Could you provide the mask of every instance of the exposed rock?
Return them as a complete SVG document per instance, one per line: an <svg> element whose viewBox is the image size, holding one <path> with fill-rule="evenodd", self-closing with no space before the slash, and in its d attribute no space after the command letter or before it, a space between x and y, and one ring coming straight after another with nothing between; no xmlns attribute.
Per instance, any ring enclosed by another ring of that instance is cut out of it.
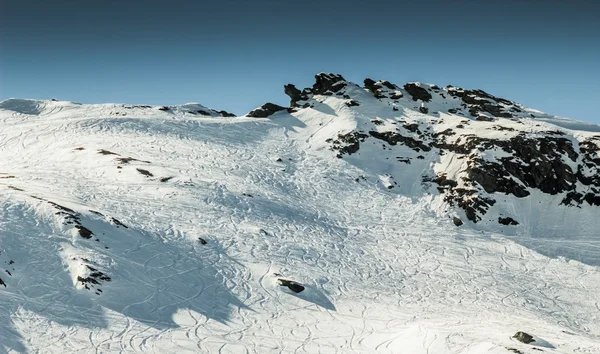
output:
<svg viewBox="0 0 600 354"><path fill-rule="evenodd" d="M454 222L455 226L460 227L462 224L463 226L463 221L459 218L455 216L453 218L453 224Z"/></svg>
<svg viewBox="0 0 600 354"><path fill-rule="evenodd" d="M510 217L499 217L498 220L499 223L504 225L508 225L515 226L520 224L517 221Z"/></svg>
<svg viewBox="0 0 600 354"><path fill-rule="evenodd" d="M430 151L432 147L426 146L423 142L410 137L403 136L396 132L390 131L381 133L376 131L369 131L369 134L375 138L386 141L389 145L395 145L401 143L405 145L418 152L422 150L423 151Z"/></svg>
<svg viewBox="0 0 600 354"><path fill-rule="evenodd" d="M308 97L302 95L302 92L296 88L294 84L289 84L284 86L284 93L290 97L290 107L297 107L297 102L299 101L308 99Z"/></svg>
<svg viewBox="0 0 600 354"><path fill-rule="evenodd" d="M260 107L250 112L246 115L247 117L256 118L265 118L277 112L282 111L287 109L287 108L271 103L265 103Z"/></svg>
<svg viewBox="0 0 600 354"><path fill-rule="evenodd" d="M320 73L315 76L316 81L313 86L312 91L313 94L327 95L331 95L339 91L343 88L347 86L346 80L339 74Z"/></svg>
<svg viewBox="0 0 600 354"><path fill-rule="evenodd" d="M532 336L524 332L520 331L519 331L512 337L519 341L526 344L529 344L535 341Z"/></svg>
<svg viewBox="0 0 600 354"><path fill-rule="evenodd" d="M92 238L93 234L92 231L83 226L79 225L75 225L75 228L77 228L80 236L86 239L88 239Z"/></svg>
<svg viewBox="0 0 600 354"><path fill-rule="evenodd" d="M376 98L385 98L398 99L402 97L402 94L397 86L389 82L384 80L376 82L370 78L366 78L364 81L365 88L371 92Z"/></svg>
<svg viewBox="0 0 600 354"><path fill-rule="evenodd" d="M336 157L341 158L345 154L349 155L355 153L359 150L360 146L360 142L364 142L368 135L358 132L351 132L346 134L338 134L338 138L333 143L332 149L340 151Z"/></svg>
<svg viewBox="0 0 600 354"><path fill-rule="evenodd" d="M219 111L218 112L221 117L236 117L236 115L223 110Z"/></svg>
<svg viewBox="0 0 600 354"><path fill-rule="evenodd" d="M426 89L422 88L419 84L415 83L406 83L403 88L411 95L414 101L420 100L425 102L429 102L432 98L432 96Z"/></svg>
<svg viewBox="0 0 600 354"><path fill-rule="evenodd" d="M147 177L153 177L153 174L147 170L138 168L136 170L141 174Z"/></svg>
<svg viewBox="0 0 600 354"><path fill-rule="evenodd" d="M299 293L306 289L305 288L305 287L300 284L296 282L280 278L278 281L280 286L285 286L289 288L292 292Z"/></svg>

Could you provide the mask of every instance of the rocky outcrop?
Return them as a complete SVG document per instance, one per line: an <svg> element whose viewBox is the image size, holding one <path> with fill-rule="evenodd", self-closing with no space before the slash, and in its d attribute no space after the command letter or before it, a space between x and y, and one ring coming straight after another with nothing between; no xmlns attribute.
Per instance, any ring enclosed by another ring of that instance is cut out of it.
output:
<svg viewBox="0 0 600 354"><path fill-rule="evenodd" d="M403 95L399 87L385 80L379 81L375 81L367 77L364 81L364 85L367 90L372 93L375 97L379 99L384 98L389 98L395 100L400 99Z"/></svg>
<svg viewBox="0 0 600 354"><path fill-rule="evenodd" d="M446 90L451 96L460 98L466 105L471 115L481 120L485 120L490 119L483 115L479 114L482 112L489 113L495 117L512 118L513 116L512 112L520 111L511 101L491 95L481 90L466 90L447 85Z"/></svg>
<svg viewBox="0 0 600 354"><path fill-rule="evenodd" d="M341 75L337 74L324 73L320 73L315 76L316 81L312 88L311 93L321 95L332 95L338 92L348 85L348 83Z"/></svg>
<svg viewBox="0 0 600 354"><path fill-rule="evenodd" d="M418 83L406 83L403 88L410 94L414 101L420 100L424 102L428 102L432 99L432 95Z"/></svg>
<svg viewBox="0 0 600 354"><path fill-rule="evenodd" d="M265 103L260 107L250 112L246 115L247 117L256 118L265 118L271 115L280 111L287 110L287 108L271 103Z"/></svg>
<svg viewBox="0 0 600 354"><path fill-rule="evenodd" d="M297 107L297 102L303 100L307 100L309 96L298 89L293 84L289 84L284 86L284 93L290 97L290 107Z"/></svg>

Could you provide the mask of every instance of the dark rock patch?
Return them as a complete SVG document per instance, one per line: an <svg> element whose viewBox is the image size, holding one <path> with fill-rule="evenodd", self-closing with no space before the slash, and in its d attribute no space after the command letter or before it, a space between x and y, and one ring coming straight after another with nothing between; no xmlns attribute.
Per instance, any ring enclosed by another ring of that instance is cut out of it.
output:
<svg viewBox="0 0 600 354"><path fill-rule="evenodd" d="M83 226L78 224L79 225L75 225L75 228L78 229L79 235L84 238L87 239L93 238L91 237L94 236L94 235L91 230Z"/></svg>
<svg viewBox="0 0 600 354"><path fill-rule="evenodd" d="M331 95L339 91L347 86L347 82L341 75L337 74L321 73L314 76L316 81L312 88L312 93L322 95Z"/></svg>
<svg viewBox="0 0 600 354"><path fill-rule="evenodd" d="M119 156L119 154L106 150L103 149L99 149L98 152L99 154L106 155L115 155Z"/></svg>
<svg viewBox="0 0 600 354"><path fill-rule="evenodd" d="M236 115L232 113L230 113L224 110L220 110L222 111L218 111L219 115L222 117L236 117Z"/></svg>
<svg viewBox="0 0 600 354"><path fill-rule="evenodd" d="M117 219L113 217L110 217L110 221L118 227L128 228L128 226L127 226L121 222Z"/></svg>
<svg viewBox="0 0 600 354"><path fill-rule="evenodd" d="M526 344L529 344L535 341L532 336L524 332L520 331L519 331L511 338L514 338L519 341Z"/></svg>
<svg viewBox="0 0 600 354"><path fill-rule="evenodd" d="M300 284L296 282L284 279L279 278L278 281L280 286L285 286L289 288L292 292L299 293L306 289L305 288L305 287Z"/></svg>
<svg viewBox="0 0 600 354"><path fill-rule="evenodd" d="M149 164L152 162L148 161L140 160L135 158L129 157L121 157L119 158L115 158L116 161L120 164L128 164L131 162L140 162Z"/></svg>
<svg viewBox="0 0 600 354"><path fill-rule="evenodd" d="M348 107L360 106L360 103L358 101L354 100L351 100L345 103Z"/></svg>
<svg viewBox="0 0 600 354"><path fill-rule="evenodd" d="M356 153L360 147L360 143L364 141L368 136L368 135L358 132L351 132L346 134L338 134L338 138L333 141L332 149L339 151L337 157L340 158L346 154L350 155Z"/></svg>
<svg viewBox="0 0 600 354"><path fill-rule="evenodd" d="M165 183L163 182L167 182L173 178L174 177L170 176L168 177L161 177L159 180L159 181Z"/></svg>
<svg viewBox="0 0 600 354"><path fill-rule="evenodd" d="M390 131L381 133L376 131L369 131L369 134L373 137L385 141L390 145L396 145L399 143L403 144L416 151L416 152L423 151L430 151L432 147L426 146L423 142L410 137L403 136L396 132Z"/></svg>
<svg viewBox="0 0 600 354"><path fill-rule="evenodd" d="M432 96L428 91L417 84L415 83L406 83L403 88L410 94L414 101L420 100L425 102L429 102L432 98Z"/></svg>
<svg viewBox="0 0 600 354"><path fill-rule="evenodd" d="M499 223L503 225L506 225L515 226L520 224L517 221L510 217L499 217L498 220Z"/></svg>
<svg viewBox="0 0 600 354"><path fill-rule="evenodd" d="M455 226L459 227L463 225L463 221L459 218L455 216L453 218L453 222Z"/></svg>
<svg viewBox="0 0 600 354"><path fill-rule="evenodd" d="M147 177L153 177L153 174L147 170L138 168L136 170L141 174Z"/></svg>
<svg viewBox="0 0 600 354"><path fill-rule="evenodd" d="M198 240L200 244L205 245L207 244L207 241L204 239L200 237L198 237Z"/></svg>
<svg viewBox="0 0 600 354"><path fill-rule="evenodd" d="M287 108L271 103L265 103L265 104L258 108L252 111L247 114L247 117L256 118L265 118L273 114L287 109Z"/></svg>

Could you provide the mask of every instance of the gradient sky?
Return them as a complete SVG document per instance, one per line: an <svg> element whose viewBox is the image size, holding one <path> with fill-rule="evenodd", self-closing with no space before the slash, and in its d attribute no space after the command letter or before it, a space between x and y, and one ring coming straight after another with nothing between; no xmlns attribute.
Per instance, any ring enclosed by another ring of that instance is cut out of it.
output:
<svg viewBox="0 0 600 354"><path fill-rule="evenodd" d="M357 1L272 0L244 1L233 0L205 1L103 0L99 1L47 0L0 0L0 100L12 97L69 100L84 103L113 102L168 105L197 102L209 107L243 114L267 101L288 105L289 99L283 92L283 84L293 83L300 87L312 86L314 74L322 71L339 73L359 84L366 77L389 80L397 84L413 81L482 89L488 92L552 114L600 123L598 108L600 69L600 1L517 0Z"/></svg>

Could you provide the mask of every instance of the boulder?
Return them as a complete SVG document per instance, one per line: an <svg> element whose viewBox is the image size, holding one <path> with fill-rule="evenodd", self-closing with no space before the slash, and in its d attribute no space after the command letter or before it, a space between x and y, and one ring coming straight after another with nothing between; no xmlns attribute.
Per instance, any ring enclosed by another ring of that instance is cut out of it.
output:
<svg viewBox="0 0 600 354"><path fill-rule="evenodd" d="M461 219L455 216L454 218L453 216L453 222L455 225L455 226L459 227L464 224L463 223Z"/></svg>
<svg viewBox="0 0 600 354"><path fill-rule="evenodd" d="M531 343L535 341L532 336L524 332L520 331L519 331L512 337L519 341L523 343L527 344Z"/></svg>
<svg viewBox="0 0 600 354"><path fill-rule="evenodd" d="M285 286L289 288L292 292L299 293L306 289L305 288L305 287L298 283L293 281L279 278L278 281L280 286Z"/></svg>

